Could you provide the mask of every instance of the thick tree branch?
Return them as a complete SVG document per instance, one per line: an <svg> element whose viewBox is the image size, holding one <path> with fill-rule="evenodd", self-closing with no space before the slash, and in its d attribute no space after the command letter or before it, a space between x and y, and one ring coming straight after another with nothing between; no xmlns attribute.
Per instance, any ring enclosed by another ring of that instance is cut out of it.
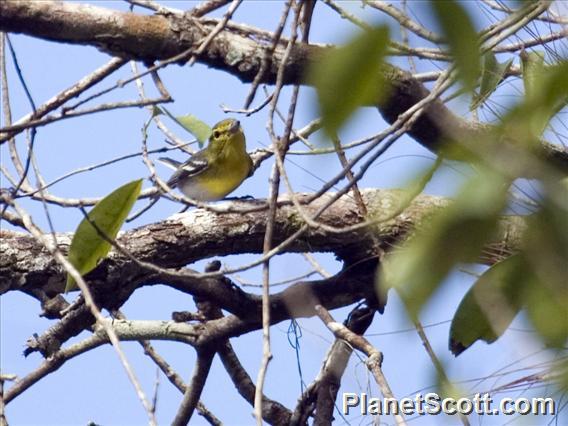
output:
<svg viewBox="0 0 568 426"><path fill-rule="evenodd" d="M167 220L122 233L117 242L136 258L162 267L179 268L201 259L232 254L261 253L265 227L265 210L217 214L200 208ZM357 253L364 252L365 245L371 243L372 232L386 248L402 240L409 232L422 224L427 225L426 219L437 210L448 205L449 199L424 195L419 196L399 215L383 222L379 221L400 209L404 197L402 191L369 189L361 191L370 216L379 223L345 232L330 232L320 229L310 229L287 247L285 252L333 252L341 259L357 259ZM30 292L34 289L42 289L50 297L62 292L65 282L65 273L47 251L27 234L3 230L0 247L3 254L0 260L0 294L13 290ZM129 259L113 250L107 259L88 276L93 288L102 291L121 289L128 294L129 283L142 282L146 284L160 282L155 273L151 274ZM525 220L520 216L507 216L502 218L499 233L483 254L482 263L492 264L518 249L520 238L525 228ZM327 209L319 218L324 225L341 228L357 225L364 221L355 202L347 194ZM281 205L275 221L274 239L276 245L299 230L304 224L293 206ZM173 286L211 298L223 308L231 308L230 300L218 300L220 296L201 279L184 278L177 281L170 277ZM328 194L304 207L307 214L317 211L333 194ZM66 254L73 234L56 234L60 250ZM253 207L262 201L234 202L235 209ZM296 194L299 201L310 199L308 194Z"/></svg>
<svg viewBox="0 0 568 426"><path fill-rule="evenodd" d="M189 14L141 15L79 4L44 1L38 2L12 0L4 2L0 22L0 30L25 34L54 41L95 46L114 56L151 62L170 58L189 49L196 50L202 41L214 28L219 21L213 19L197 18ZM244 25L229 23L225 29L213 39L206 50L196 59L202 63L227 72L246 82L252 82L261 68L265 54L264 44L273 39L271 33ZM439 100L429 105L409 131L410 135L427 148L437 153L443 144L471 144L479 152L479 145L485 141L490 127L458 117ZM305 80L306 69L331 47L302 43L295 43L286 61L282 65L287 39L281 39L274 51L270 63L260 78L261 83L275 84L278 69L283 66L283 84L308 84ZM384 71L391 95L388 101L377 105L384 118L391 124L399 115L428 95L429 91L409 73L389 64ZM543 146L543 156L564 173L568 175L568 149L545 142Z"/></svg>
<svg viewBox="0 0 568 426"><path fill-rule="evenodd" d="M441 197L419 196L396 218L341 233L312 228L286 248L286 252L333 252L340 258L348 259L343 270L334 276L322 280L298 282L281 292L271 296L271 324L295 317L313 316L316 303L332 309L375 297L376 259L365 259L366 248L376 239L386 248L398 243L414 228L428 223L427 218L435 211L447 205L449 201ZM200 259L232 253L261 253L266 220L264 211L219 214L198 209L165 221L126 232L117 241L138 259L164 267L180 267ZM200 346L255 330L260 326L260 297L243 291L223 276L203 277L196 275L161 273L147 269L114 250L87 278L98 305L107 309L119 309L136 289L144 285L165 284L197 297L203 297L235 315L208 321L194 344ZM38 292L46 295L41 299L46 302L63 290L66 275L47 250L26 234L3 231L0 247L4 255L0 258L0 292L22 291L36 296ZM37 350L46 355L54 353L66 340L93 325L92 314L79 302L57 323L41 336L30 341L26 354ZM496 240L486 248L482 261L491 264L517 250L525 225L523 217L503 217ZM402 198L400 191L364 190L362 194L370 216L378 220L382 217L390 217L393 211L399 211ZM320 217L323 224L340 228L363 222L356 201L345 195ZM275 238L278 243L296 232L303 224L293 206L281 205L275 221ZM71 234L58 234L57 238L60 250L67 252ZM331 193L304 207L309 211L318 209ZM238 202L236 206L247 206L256 202Z"/></svg>
<svg viewBox="0 0 568 426"><path fill-rule="evenodd" d="M297 282L281 292L271 296L271 325L295 317L315 315L314 307L320 303L329 309L333 309L351 304L361 300L374 298L374 286L377 262L374 258L363 263L344 269L336 275L325 280ZM236 302L245 308L238 311L238 315L233 315L208 321L184 332L178 331L179 325L173 328L166 322L159 323L155 322L150 326L135 328L122 327L119 331L121 338L130 340L143 339L171 339L189 343L198 348L216 344L221 340L237 336L261 328L261 301L259 297L240 291L237 295L233 294ZM40 336L35 336L29 340L25 351L26 355L39 350L44 356L50 356L56 351L70 338L91 327L94 320L89 310L80 301L74 309L70 309L62 319ZM97 304L108 309L115 309L124 303L133 290L132 286L129 290L121 292L119 298L114 298L112 290L98 296ZM227 288L225 279L221 278L218 283L219 291ZM216 302L227 299L225 294L218 301L215 291L208 297ZM142 333L133 335L128 333Z"/></svg>

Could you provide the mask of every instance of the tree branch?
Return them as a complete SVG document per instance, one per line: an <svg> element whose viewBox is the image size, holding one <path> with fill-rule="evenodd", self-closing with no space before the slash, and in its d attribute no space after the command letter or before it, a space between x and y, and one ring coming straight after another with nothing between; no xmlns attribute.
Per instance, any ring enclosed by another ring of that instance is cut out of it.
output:
<svg viewBox="0 0 568 426"><path fill-rule="evenodd" d="M313 316L316 303L332 309L375 297L376 259L366 259L366 246L372 244L374 236L386 249L403 241L410 231L421 224L427 225L427 218L435 211L447 205L449 201L441 197L419 196L397 217L381 222L380 217L388 217L400 208L403 197L400 191L364 190L362 194L370 216L377 219L379 223L359 228L351 227L349 232L327 232L321 229L310 229L286 248L286 252L333 252L347 263L339 273L327 279L298 282L279 293L271 295L271 324L295 317ZM178 268L200 259L232 253L261 253L266 222L264 211L219 214L197 209L165 221L126 232L118 238L118 243L138 259L163 267ZM86 276L98 306L111 310L120 308L138 287L164 283L194 296L203 297L235 315L206 322L196 345L204 345L218 339L236 336L260 327L261 304L259 296L244 292L222 275L189 274L148 270L133 260L113 250L97 268ZM64 289L66 274L48 251L28 235L3 230L0 248L3 253L0 265L0 294L9 291L22 291L33 295L39 291L47 296L44 305ZM40 350L45 356L54 353L66 340L93 325L92 315L80 301L67 311L65 316L45 333L29 342L26 354ZM490 264L507 256L516 250L525 227L524 218L511 216L502 219L500 229L494 243L488 245L481 261ZM339 228L364 222L352 197L344 196L326 210L320 219L326 225ZM283 204L279 210L274 223L275 241L280 242L303 226L293 206ZM58 248L66 254L71 240L71 234L57 234ZM317 210L331 193L304 207L308 212ZM258 201L232 203L240 207L257 205Z"/></svg>
<svg viewBox="0 0 568 426"><path fill-rule="evenodd" d="M221 360L228 374L240 395L252 406L254 406L255 386L248 374L241 364L238 358L228 340L217 350ZM263 395L262 412L262 418L271 425L288 425L291 413L288 409L279 403L270 399Z"/></svg>
<svg viewBox="0 0 568 426"><path fill-rule="evenodd" d="M345 325L336 322L323 306L317 306L316 311L318 316L325 324L337 339L341 339L347 342L353 347L366 354L368 358L366 362L367 367L372 373L385 399L388 398L394 399L394 396L384 375L381 368L383 358L382 353L370 344L364 337L357 334L348 329ZM393 414L395 422L398 426L406 426L406 422L404 418L400 413Z"/></svg>
<svg viewBox="0 0 568 426"><path fill-rule="evenodd" d="M219 214L199 208L163 221L122 233L116 241L137 259L168 268L179 268L201 259L232 254L261 253L265 227L265 211L250 209L264 204L262 200L233 202L224 206L233 206L230 213ZM366 189L361 191L370 216L378 222L364 227L351 229L347 232L334 232L317 229L310 229L286 248L285 252L333 252L342 260L361 252L365 245L371 243L370 233L374 234L382 245L389 247L404 240L410 231L421 225L428 226L428 216L450 204L447 198L423 195L416 197L402 213L394 218L381 222L381 218L388 217L403 205L404 194L397 190ZM27 292L35 288L42 288L49 297L63 292L66 277L63 270L52 258L49 252L27 234L1 230L0 248L3 254L0 263L0 294L15 290ZM128 288L125 284L147 280L146 285L160 281L125 256L113 251L88 277L93 288L108 291ZM501 219L500 229L492 244L488 245L480 261L486 264L492 264L517 250L526 225L523 216L506 216ZM339 229L365 222L351 196L345 195L327 209L318 219L325 225ZM304 224L293 206L286 204L287 198L281 196L279 209L274 225L274 242L279 243L300 229ZM230 301L216 300L220 297L201 280L185 277L183 281L170 278L172 284L211 298L224 308L231 308ZM319 209L333 194L329 193L303 208L308 215ZM60 250L66 254L73 234L60 233L56 237ZM310 194L296 194L297 199L302 202L310 198Z"/></svg>
<svg viewBox="0 0 568 426"><path fill-rule="evenodd" d="M331 424L333 417L333 411L335 407L335 402L341 383L341 379L344 373L353 350L353 348L342 339L336 339L333 344L316 379L311 385L315 387L316 399L314 425L322 425ZM364 307L354 309L349 315L347 320L344 323L347 329L358 335L362 336L371 324L374 316L375 310Z"/></svg>
<svg viewBox="0 0 568 426"><path fill-rule="evenodd" d="M197 405L210 370L215 353L215 351L209 350L199 350L197 353L197 360L193 375L189 384L186 389L179 409L171 425L179 426L183 426L188 424Z"/></svg>
<svg viewBox="0 0 568 426"><path fill-rule="evenodd" d="M190 49L197 50L201 43L220 21L215 19L194 17L190 14L178 14L171 12L164 15L147 16L80 4L44 1L34 2L16 0L3 3L3 12L0 18L0 30L25 34L54 41L95 46L114 56L148 62L167 59ZM245 82L252 82L261 69L265 54L262 44L272 40L272 34L252 27L229 22L226 28L217 35L197 60L211 67L225 71ZM478 150L480 143L487 139L491 126L469 121L457 116L439 100L430 104L408 132L416 141L434 152L439 152L443 145L470 145ZM282 83L287 84L308 84L305 79L306 70L312 63L317 62L331 47L314 44L294 43L286 62L283 61L287 39L281 38L270 59L270 64L261 75L260 83L275 84L279 68L283 70ZM393 123L399 115L428 95L429 91L409 73L392 65L385 65L384 72L391 96L387 101L376 105L383 116L389 123ZM564 174L568 174L568 149L543 141L543 157Z"/></svg>

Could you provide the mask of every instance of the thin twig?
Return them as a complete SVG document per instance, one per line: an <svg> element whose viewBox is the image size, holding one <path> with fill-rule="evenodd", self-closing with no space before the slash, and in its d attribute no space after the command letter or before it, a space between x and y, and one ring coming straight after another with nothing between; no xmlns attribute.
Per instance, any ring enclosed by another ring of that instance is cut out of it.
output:
<svg viewBox="0 0 568 426"><path fill-rule="evenodd" d="M311 264L315 271L316 271L324 278L328 278L333 274L331 274L322 267L316 260L311 253L305 252L307 253L303 253L304 258Z"/></svg>
<svg viewBox="0 0 568 426"><path fill-rule="evenodd" d="M197 17L201 17L222 7L230 3L232 0L206 0L193 8L189 13L193 16Z"/></svg>
<svg viewBox="0 0 568 426"><path fill-rule="evenodd" d="M146 106L172 102L171 98L162 98L149 99L142 101L125 101L110 103L104 103L97 106L80 110L67 110L55 115L49 115L42 119L31 119L23 123L11 125L0 129L1 132L5 132L20 131L29 128L41 127L51 123L66 119L78 117L105 111L112 111L112 110Z"/></svg>
<svg viewBox="0 0 568 426"><path fill-rule="evenodd" d="M408 32L407 28L401 25L400 28L402 44L409 45L409 41ZM415 59L412 55L408 55L408 60L410 69L413 74L417 73L417 69ZM402 12L408 16L408 5L407 0L402 0Z"/></svg>
<svg viewBox="0 0 568 426"><path fill-rule="evenodd" d="M95 164L79 168L65 174L53 180L30 192L24 192L18 197L28 197L34 195L39 191L44 190L73 176L94 170L114 164L125 160L142 156L141 152L132 153L123 155ZM169 147L160 148L148 151L149 154L164 153L181 148L177 146ZM188 145L194 142L184 143L184 145Z"/></svg>
<svg viewBox="0 0 568 426"><path fill-rule="evenodd" d="M9 49L14 67L15 68L17 77L21 84L25 94L25 96L30 105L30 106L34 113L37 110L35 102L31 94L31 92L25 79L15 50L7 34L4 34L3 40L5 40ZM27 148L27 157L23 169L20 174L18 182L13 190L16 194L20 188L28 182L27 176L31 165L31 160L35 142L36 129L32 128L29 137L29 142ZM16 163L20 163L14 146L14 152L12 157L17 159ZM9 98L6 97L7 104L9 105ZM7 204L2 210L6 210ZM6 96L8 93L6 89Z"/></svg>
<svg viewBox="0 0 568 426"><path fill-rule="evenodd" d="M418 23L410 19L408 15L398 9L394 6L383 1L364 0L364 3L388 15L397 21L402 26L403 26L418 36L433 43L439 43L443 42L443 38L439 35L429 30Z"/></svg>
<svg viewBox="0 0 568 426"><path fill-rule="evenodd" d="M9 90L6 63L5 47L6 39L5 33L1 32L0 35L0 73L1 79L0 83L2 86L2 108L4 121L5 125L11 125L12 121ZM8 140L10 156L16 172L20 177L24 175L24 168L16 148L15 139L12 134ZM28 184L26 180L25 184Z"/></svg>
<svg viewBox="0 0 568 426"><path fill-rule="evenodd" d="M62 105L69 100L80 95L82 93L102 80L126 63L126 60L121 58L113 58L107 63L86 76L70 87L62 91L37 108L35 112L24 116L14 123L16 125L23 125L28 123L33 120L36 120L46 115L46 114ZM15 134L8 131L7 134L0 133L0 144ZM22 127L21 130L26 127Z"/></svg>
<svg viewBox="0 0 568 426"><path fill-rule="evenodd" d="M260 67L252 83L247 96L245 99L243 109L248 109L250 106L254 98L259 85L269 65L270 65L271 59L280 40L289 12L292 3L289 0L285 5L284 9L281 15L280 20L273 34L271 46L264 49L264 53Z"/></svg>
<svg viewBox="0 0 568 426"><path fill-rule="evenodd" d="M540 16L536 19L546 22L562 25L568 25L568 18L554 15L550 11L548 16ZM508 8L503 2L499 2L490 0L482 0L484 4L488 5L491 8L495 10L509 14L515 13L515 10Z"/></svg>
<svg viewBox="0 0 568 426"><path fill-rule="evenodd" d="M165 7L152 0L124 0L133 6L137 6L152 10L156 12L161 14L174 13L183 13L182 10Z"/></svg>
<svg viewBox="0 0 568 426"><path fill-rule="evenodd" d="M205 50L216 36L223 30L234 13L241 4L243 0L232 0L231 4L229 8L222 18L211 32L207 36L201 43L195 52L191 57L187 64L188 66L192 66L196 60Z"/></svg>
<svg viewBox="0 0 568 426"><path fill-rule="evenodd" d="M237 109L231 108L224 104L220 105L224 113L244 114L248 117L258 112L268 105L272 99L272 94L267 96L264 101L260 103L257 107L251 108L245 108Z"/></svg>
<svg viewBox="0 0 568 426"><path fill-rule="evenodd" d="M372 26L350 13L340 6L335 2L331 0L322 0L323 3L339 14L340 17L347 20L363 30L371 30Z"/></svg>
<svg viewBox="0 0 568 426"><path fill-rule="evenodd" d="M262 426L262 399L264 382L268 366L272 356L270 346L270 292L269 259L263 263L262 274L263 278L262 301L263 347L263 355L257 378L257 382L255 394L254 413L258 425ZM273 150L277 159L283 160L289 145L289 139L291 131L298 92L298 86L294 86L285 133L281 139L277 138L273 129L273 117L283 85L284 67L280 67L278 71L276 85L273 97L270 104L270 111L268 121L268 130L271 135ZM269 203L269 208L262 252L266 255L271 250L280 179L280 169L276 163L272 169L270 178ZM297 36L297 26L299 18L299 7L296 7L294 19L292 25L291 36L285 51L282 64L286 63ZM294 0L289 0L282 14L287 16ZM280 22L285 22L284 17Z"/></svg>
<svg viewBox="0 0 568 426"><path fill-rule="evenodd" d="M497 45L493 50L494 53L515 52L530 48L531 47L543 45L560 39L564 39L568 37L568 28L565 28L557 32L553 32L539 37L535 37L528 40L522 40L518 42L505 45Z"/></svg>
<svg viewBox="0 0 568 426"><path fill-rule="evenodd" d="M228 340L224 344L219 346L218 354L223 365L239 394L252 406L254 406L256 388L250 376L242 365ZM264 420L270 424L276 424L276 419L283 420L290 418L291 412L284 406L276 401L270 399L262 394L263 402L262 406L263 408L262 416ZM283 425L288 422L282 422Z"/></svg>
<svg viewBox="0 0 568 426"><path fill-rule="evenodd" d="M443 385L450 385L450 382L448 378L444 368L442 364L435 353L427 337L423 327L419 320L414 320L415 328L430 359L435 368L440 379ZM468 418L463 413L459 413L460 420L464 426L469 426L470 424Z"/></svg>

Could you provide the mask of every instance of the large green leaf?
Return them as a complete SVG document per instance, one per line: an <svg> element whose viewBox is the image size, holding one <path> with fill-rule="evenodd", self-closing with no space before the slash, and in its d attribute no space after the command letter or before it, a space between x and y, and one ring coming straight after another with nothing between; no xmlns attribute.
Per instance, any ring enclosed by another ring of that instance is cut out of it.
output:
<svg viewBox="0 0 568 426"><path fill-rule="evenodd" d="M72 265L83 275L89 272L96 267L100 260L106 257L111 248L111 244L102 237L101 233L109 239L114 239L129 213L140 192L142 184L142 178L124 185L114 191L98 202L88 214L88 219L84 218L79 225L74 235L69 252L68 258ZM67 292L75 287L75 281L68 273L65 291Z"/></svg>
<svg viewBox="0 0 568 426"><path fill-rule="evenodd" d="M526 308L529 318L547 345L559 348L564 346L568 338L568 212L566 207L568 196L567 191L564 195L564 202L556 203L545 196L540 210L527 220L527 229L523 237L522 252L490 268L474 285L462 301L454 317L450 333L450 348L456 356L479 339L491 343L501 335L522 307Z"/></svg>
<svg viewBox="0 0 568 426"><path fill-rule="evenodd" d="M482 340L488 343L492 343L502 335L522 307L523 289L519 285L519 281L522 277L524 259L519 255L514 255L505 260L494 265L483 274L474 284L462 300L453 318L450 330L449 347L452 353L457 356L478 340Z"/></svg>
<svg viewBox="0 0 568 426"><path fill-rule="evenodd" d="M315 64L310 71L310 79L315 85L317 91L324 129L329 135L334 136L337 131L355 110L359 106L380 100L384 93L384 79L381 71L381 67L387 48L389 39L387 26L380 26L363 32L345 45L331 51Z"/></svg>
<svg viewBox="0 0 568 426"><path fill-rule="evenodd" d="M480 59L481 55L478 35L467 13L463 7L459 2L452 0L433 0L430 4L444 35L457 68L458 74L466 89L472 92L475 87L480 73L481 63Z"/></svg>
<svg viewBox="0 0 568 426"><path fill-rule="evenodd" d="M405 302L410 314L416 316L425 302L429 299L440 283L457 263L476 261L483 246L491 236L496 227L499 215L505 205L508 182L499 175L488 170L483 170L466 184L452 205L424 220L419 231L409 242L389 256L383 264L382 273L379 281L381 286L394 287Z"/></svg>
<svg viewBox="0 0 568 426"><path fill-rule="evenodd" d="M489 51L485 53L482 67L481 80L479 94L474 97L472 101L471 110L474 110L484 103L495 90L510 68L513 61L512 58L503 63L498 62L493 52Z"/></svg>

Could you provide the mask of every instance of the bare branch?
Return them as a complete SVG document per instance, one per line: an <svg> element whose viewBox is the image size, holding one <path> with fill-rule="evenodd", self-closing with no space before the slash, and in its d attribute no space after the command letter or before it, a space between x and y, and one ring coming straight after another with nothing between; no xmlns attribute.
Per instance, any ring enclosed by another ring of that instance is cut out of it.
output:
<svg viewBox="0 0 568 426"><path fill-rule="evenodd" d="M250 377L239 361L239 360L228 340L218 349L218 353L222 362L234 385L241 396L253 407L256 388ZM267 422L273 425L288 425L291 413L288 409L279 403L268 398L262 394L263 403L262 404L262 418Z"/></svg>
<svg viewBox="0 0 568 426"><path fill-rule="evenodd" d="M27 127L31 121L37 122L42 117L66 103L67 101L76 97L105 78L110 74L126 63L125 59L115 57L106 64L102 66L89 75L86 76L70 87L59 93L42 105L38 107L34 113L26 115L14 123L14 131L9 131L5 133L0 133L0 142L1 142L13 136L16 130L21 130ZM12 124L7 121L7 125Z"/></svg>
<svg viewBox="0 0 568 426"><path fill-rule="evenodd" d="M196 17L200 17L212 12L230 3L232 0L206 0L194 7L190 12L190 14Z"/></svg>
<svg viewBox="0 0 568 426"><path fill-rule="evenodd" d="M402 26L408 29L418 36L433 43L439 43L443 41L442 37L429 30L418 23L410 19L408 15L394 6L383 1L365 0L365 4L366 4L388 15L397 21Z"/></svg>
<svg viewBox="0 0 568 426"><path fill-rule="evenodd" d="M220 215L197 209L167 220L123 233L118 237L118 243L129 251L138 259L164 267L182 267L203 258L233 254L262 252L262 243L266 216L264 210L246 212L249 227L242 227L243 212L237 211ZM306 232L303 237L287 245L286 252L332 252L342 258L368 242L368 232L375 232L382 243L394 244L403 240L411 230L418 226L427 225L427 218L434 212L448 205L449 200L439 197L421 195L411 202L402 214L389 218L404 201L404 194L395 190L361 190L370 215L379 219L390 218L365 228L352 229L347 232L331 234L314 230ZM20 233L4 230L0 245L5 261L0 268L0 294L25 287L30 288L42 288L49 294L58 294L64 287L64 275L58 265L52 260L48 251L35 243L33 238ZM521 237L525 228L524 217L506 216L501 221L499 233L483 254L481 262L491 264L518 250ZM323 224L339 228L349 227L364 221L351 197L344 196L326 210L319 219ZM125 283L132 283L132 262L126 262L124 257L113 251L105 261L88 276L93 282L109 279L109 270L120 264L127 275L113 274L113 281L117 288L129 288ZM275 224L275 235L278 242L286 239L303 226L292 205L280 205ZM66 253L71 240L71 234L56 234L62 252ZM303 208L309 213L317 211L327 200L331 193ZM226 204L246 207L257 205L258 201L248 202L240 201ZM187 284L196 281L197 276L184 278ZM308 194L297 194L300 201L310 198ZM231 304L222 300L222 308L230 308Z"/></svg>
<svg viewBox="0 0 568 426"><path fill-rule="evenodd" d="M215 353L215 351L202 349L197 351L197 360L193 375L189 384L186 389L183 399L174 419L171 425L179 426L183 426L188 424L197 405L207 378L210 370Z"/></svg>
<svg viewBox="0 0 568 426"><path fill-rule="evenodd" d="M316 311L318 316L326 325L331 332L339 339L344 340L354 347L368 356L367 366L373 374L378 385L384 397L385 398L395 398L381 369L382 359L382 354L368 342L365 338L354 333L342 324L335 322L327 310L321 306L316 306ZM403 416L399 414L392 414L397 425L401 426L405 426L406 422Z"/></svg>
<svg viewBox="0 0 568 426"><path fill-rule="evenodd" d="M181 378L170 365L166 362L164 358L159 355L149 341L145 340L138 340L139 344L144 349L144 353L153 361L164 374L169 381L183 394L186 391L187 387ZM222 424L205 406L200 400L196 405L196 408L199 414L205 418L211 425L218 426ZM118 310L113 312L113 316L119 319L126 319L122 313Z"/></svg>
<svg viewBox="0 0 568 426"><path fill-rule="evenodd" d="M294 417L302 423L307 413L306 406L309 405L309 401L313 399L312 404L316 411L314 424L330 424L332 420L333 411L335 407L335 399L341 383L341 378L344 373L353 349L350 345L343 340L337 338L332 345L324 361L321 369L317 377L312 384L310 384L299 402L294 413ZM372 322L375 310L364 307L362 308L356 308L349 314L348 318L345 322L346 327L358 335L363 335Z"/></svg>

